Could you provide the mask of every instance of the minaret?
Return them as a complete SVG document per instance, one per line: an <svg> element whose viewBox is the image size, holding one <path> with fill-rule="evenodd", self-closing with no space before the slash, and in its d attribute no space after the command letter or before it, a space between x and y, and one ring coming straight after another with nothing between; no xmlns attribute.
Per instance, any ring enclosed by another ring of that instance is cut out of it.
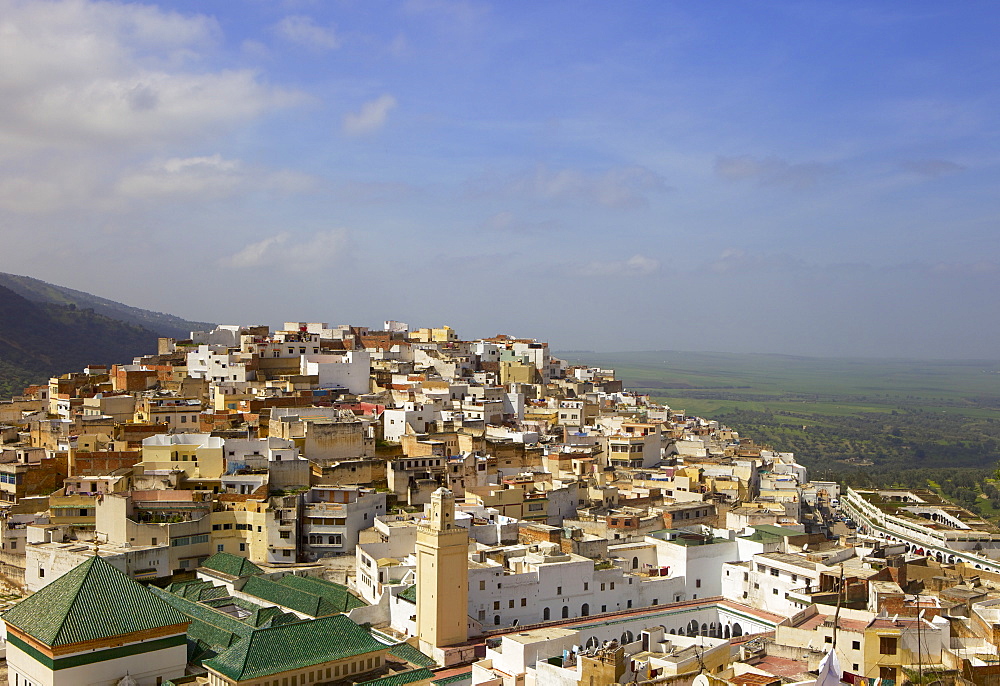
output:
<svg viewBox="0 0 1000 686"><path fill-rule="evenodd" d="M467 619L468 607L468 530L455 524L455 495L449 490L440 487L432 494L429 518L419 524L416 538L417 632L421 647L427 650L464 643L468 638Z"/></svg>

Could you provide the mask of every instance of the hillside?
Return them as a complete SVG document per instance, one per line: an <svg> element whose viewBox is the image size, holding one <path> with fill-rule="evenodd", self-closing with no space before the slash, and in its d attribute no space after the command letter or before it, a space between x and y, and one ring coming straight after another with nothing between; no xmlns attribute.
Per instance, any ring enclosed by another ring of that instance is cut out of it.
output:
<svg viewBox="0 0 1000 686"><path fill-rule="evenodd" d="M650 352L567 354L569 361L613 367L627 388L650 394L654 399L694 414L719 420L776 449L795 452L799 460L820 475L833 476L858 472L869 478L897 478L902 470L947 468L994 469L1000 454L1000 360L933 360L816 358L768 355L660 351Z"/></svg>
<svg viewBox="0 0 1000 686"><path fill-rule="evenodd" d="M174 315L152 311L130 306L84 292L53 284L30 277L0 272L0 285L35 303L49 303L57 305L74 305L78 309L88 309L109 318L143 327L163 337L187 338L193 330L211 330L216 325L211 323L188 321Z"/></svg>
<svg viewBox="0 0 1000 686"><path fill-rule="evenodd" d="M88 309L82 309L73 304L61 305L31 301L10 289L0 285L0 397L4 398L19 393L26 385L43 382L50 376L80 370L88 364L107 364L129 362L134 356L155 353L158 334L143 327L113 319Z"/></svg>

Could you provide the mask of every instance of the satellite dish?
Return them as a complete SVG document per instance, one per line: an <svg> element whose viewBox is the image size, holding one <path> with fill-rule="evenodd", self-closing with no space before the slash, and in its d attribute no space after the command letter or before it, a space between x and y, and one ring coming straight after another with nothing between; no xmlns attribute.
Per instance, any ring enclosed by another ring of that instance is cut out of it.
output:
<svg viewBox="0 0 1000 686"><path fill-rule="evenodd" d="M704 674L699 674L694 678L692 682L693 686L710 686L710 682L708 676Z"/></svg>

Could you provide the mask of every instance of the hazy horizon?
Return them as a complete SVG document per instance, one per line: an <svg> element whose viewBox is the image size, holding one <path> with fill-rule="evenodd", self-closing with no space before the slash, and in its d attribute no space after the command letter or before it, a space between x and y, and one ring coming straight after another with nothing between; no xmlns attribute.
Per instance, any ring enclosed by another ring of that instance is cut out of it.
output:
<svg viewBox="0 0 1000 686"><path fill-rule="evenodd" d="M821 357L993 360L1000 335L1000 170L997 141L1000 7L992 3L873 5L869 3L505 3L470 0L407 0L380 4L294 0L121 2L0 0L0 221L3 227L0 269L193 320L241 323L304 320L377 326L386 318L421 326L452 325L463 338L507 333L547 340L554 349L717 351Z"/></svg>

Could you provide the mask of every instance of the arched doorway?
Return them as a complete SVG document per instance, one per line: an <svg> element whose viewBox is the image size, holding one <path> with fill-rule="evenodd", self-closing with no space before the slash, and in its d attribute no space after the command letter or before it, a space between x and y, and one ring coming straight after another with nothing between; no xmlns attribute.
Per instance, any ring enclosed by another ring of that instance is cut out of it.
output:
<svg viewBox="0 0 1000 686"><path fill-rule="evenodd" d="M741 637L743 634L743 630L738 622L733 624L732 629L732 635L735 639L735 637Z"/></svg>
<svg viewBox="0 0 1000 686"><path fill-rule="evenodd" d="M589 616L589 604L585 603L581 606L581 616L585 616L583 617Z"/></svg>
<svg viewBox="0 0 1000 686"><path fill-rule="evenodd" d="M632 642L634 639L632 632L626 630L621 636L620 639L621 644L624 645Z"/></svg>
<svg viewBox="0 0 1000 686"><path fill-rule="evenodd" d="M637 569L639 565L639 562L637 557L633 557L632 564L632 569Z"/></svg>
<svg viewBox="0 0 1000 686"><path fill-rule="evenodd" d="M568 618L569 616L569 610L568 606L563 606L562 611L562 618Z"/></svg>
<svg viewBox="0 0 1000 686"><path fill-rule="evenodd" d="M550 620L550 608L546 606L543 610L543 621L546 621Z"/></svg>
<svg viewBox="0 0 1000 686"><path fill-rule="evenodd" d="M729 625L726 625L725 629L724 630L724 636L722 636L726 639L730 639L731 637L731 630Z"/></svg>
<svg viewBox="0 0 1000 686"><path fill-rule="evenodd" d="M706 623L702 623L701 628L701 636L708 636L708 626Z"/></svg>

